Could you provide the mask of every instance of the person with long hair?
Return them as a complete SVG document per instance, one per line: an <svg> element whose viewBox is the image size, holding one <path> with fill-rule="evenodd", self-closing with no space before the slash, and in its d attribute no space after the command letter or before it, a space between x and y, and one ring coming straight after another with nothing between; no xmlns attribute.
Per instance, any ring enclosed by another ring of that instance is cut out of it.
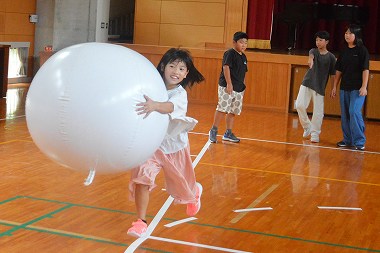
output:
<svg viewBox="0 0 380 253"><path fill-rule="evenodd" d="M158 71L162 77L168 93L168 101L164 102L154 101L147 96L144 96L146 101L137 104L137 113L147 118L153 111L169 115L169 126L165 137L159 148L148 161L131 171L131 178L129 186L130 194L130 198L135 201L137 215L137 219L127 233L132 236L139 237L144 236L147 230L146 214L149 202L149 192L156 186L155 179L162 168L164 172L166 187L167 192L174 198L174 203L186 204L186 213L190 216L195 216L200 209L201 203L202 185L196 179L191 157L189 144L188 133L197 123L197 120L186 116L188 102L186 88L203 81L204 77L195 67L189 51L184 49L171 48L164 54L157 67Z"/></svg>
<svg viewBox="0 0 380 253"><path fill-rule="evenodd" d="M364 150L366 141L365 132L365 126L362 114L362 110L367 92L367 88L369 76L369 54L367 49L364 45L362 39L360 26L354 24L350 24L347 29L344 36L345 38L346 46L343 51L339 54L336 64L336 76L331 93L332 98L336 98L336 89L339 82L341 79L340 88L340 92L341 124L343 135L343 139L337 143L337 147L352 147L358 150Z"/></svg>

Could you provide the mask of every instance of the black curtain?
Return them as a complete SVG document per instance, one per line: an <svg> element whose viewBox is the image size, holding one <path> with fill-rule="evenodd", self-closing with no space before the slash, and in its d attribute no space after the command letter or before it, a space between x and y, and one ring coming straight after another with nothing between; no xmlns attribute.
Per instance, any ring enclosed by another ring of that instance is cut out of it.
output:
<svg viewBox="0 0 380 253"><path fill-rule="evenodd" d="M336 52L340 50L344 44L344 35L346 27L351 21L345 20L353 13L361 14L360 20L362 20L363 34L363 40L365 45L371 54L380 54L380 5L378 0L306 0L275 0L273 15L274 19L272 30L271 45L273 49L286 49L294 44L290 43L294 40L294 28L297 26L295 49L306 51L315 46L314 34L320 30L327 30L330 34L330 42L328 48L331 52ZM296 26L290 17L284 18L285 13L295 15L295 19L300 21ZM288 8L293 5L293 9ZM315 10L320 10L316 13Z"/></svg>

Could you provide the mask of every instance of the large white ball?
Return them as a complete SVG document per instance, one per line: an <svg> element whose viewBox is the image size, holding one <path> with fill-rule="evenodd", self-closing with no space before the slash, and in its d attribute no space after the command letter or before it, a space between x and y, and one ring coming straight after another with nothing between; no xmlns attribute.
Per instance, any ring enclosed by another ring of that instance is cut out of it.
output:
<svg viewBox="0 0 380 253"><path fill-rule="evenodd" d="M93 169L102 173L111 173L124 171L132 168L142 163L149 158L160 145L166 133L169 120L168 115L153 112L145 119L135 111L137 102L145 101L144 94L156 101L168 101L167 92L161 76L151 62L138 53L123 46L101 43L84 43L65 48L52 56L38 71L31 84L26 101L26 115L27 125L33 140L42 152L58 163L74 169L87 171Z"/></svg>

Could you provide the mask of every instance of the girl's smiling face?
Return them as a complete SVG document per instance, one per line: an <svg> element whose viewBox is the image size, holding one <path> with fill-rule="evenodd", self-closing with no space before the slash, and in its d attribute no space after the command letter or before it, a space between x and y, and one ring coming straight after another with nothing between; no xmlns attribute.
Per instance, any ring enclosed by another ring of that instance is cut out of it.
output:
<svg viewBox="0 0 380 253"><path fill-rule="evenodd" d="M183 80L187 75L189 71L188 70L186 65L183 61L177 60L174 61L169 63L165 66L164 71L164 75L163 79L167 89L171 89L176 87L179 83L183 81Z"/></svg>

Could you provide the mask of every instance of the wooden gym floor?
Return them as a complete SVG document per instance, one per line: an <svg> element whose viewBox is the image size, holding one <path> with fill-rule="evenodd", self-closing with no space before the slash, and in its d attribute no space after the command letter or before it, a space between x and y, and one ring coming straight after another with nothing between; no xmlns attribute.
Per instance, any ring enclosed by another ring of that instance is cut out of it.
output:
<svg viewBox="0 0 380 253"><path fill-rule="evenodd" d="M85 187L83 183L87 175L64 168L51 161L38 150L28 133L25 116L25 101L28 85L14 85L8 90L7 98L1 98L0 109L0 253L37 252L41 253L150 252L170 253L189 252L298 252L322 252L335 253L380 252L380 122L366 121L367 144L365 152L336 148L335 143L341 140L340 119L325 117L323 125L320 143L314 144L302 139L302 128L298 123L296 114L265 112L244 108L242 115L236 118L234 132L243 140L238 144L222 142L220 135L218 144L208 144L208 132L213 120L214 105L189 104L189 115L199 120L199 124L189 136L197 179L203 186L202 207L196 219L177 224L172 222L187 220L184 205L173 205L164 189L164 182L161 174L157 181L158 186L151 194L151 200L148 212L151 234L142 241L125 235L127 230L135 219L134 203L128 200L129 172L116 175L97 175L91 185ZM222 124L219 135L225 129Z"/></svg>

